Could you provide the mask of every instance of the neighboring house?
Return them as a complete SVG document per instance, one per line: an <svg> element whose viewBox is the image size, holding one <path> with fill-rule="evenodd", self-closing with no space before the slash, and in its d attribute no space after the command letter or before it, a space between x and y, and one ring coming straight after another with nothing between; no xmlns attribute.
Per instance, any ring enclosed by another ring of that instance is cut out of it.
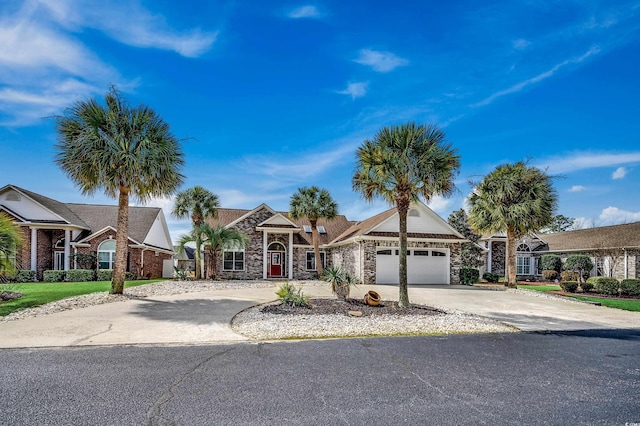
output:
<svg viewBox="0 0 640 426"><path fill-rule="evenodd" d="M277 212L264 203L252 210L218 209L217 219L208 221L213 225L221 225L241 231L250 237L246 249L224 251L218 265L219 276L223 279L266 279L271 278L312 279L316 277L316 271L310 223L306 219L292 220L286 212ZM399 218L395 207L361 222L354 222L341 215L330 221L318 220L321 257L324 266L341 266L347 269L365 284L398 284ZM459 284L460 256L461 244L467 240L424 204L418 203L411 207L408 216L408 284Z"/></svg>
<svg viewBox="0 0 640 426"><path fill-rule="evenodd" d="M195 248L187 246L186 245L181 253L179 246L172 246L175 253L174 258L174 266L179 269L183 270L187 272L195 272Z"/></svg>
<svg viewBox="0 0 640 426"><path fill-rule="evenodd" d="M113 269L117 228L117 206L63 203L18 187L13 185L6 185L0 189L0 210L9 215L22 230L23 242L16 255L16 266L21 269L30 269L36 271L38 279L42 279L42 273L46 270L60 270L79 269L76 254L91 254L96 256L96 269ZM144 207L129 207L129 242L127 264L127 270L141 277L162 277L163 260L171 260L173 253L172 243L163 213L160 208Z"/></svg>
<svg viewBox="0 0 640 426"><path fill-rule="evenodd" d="M518 241L516 251L516 273L522 279L540 279L542 271L539 259L544 254L557 254L564 260L572 254L585 254L591 257L595 268L591 272L591 276L606 276L620 279L629 278L640 278L640 222L548 234L532 234ZM484 236L480 241L488 250L487 260L485 270L503 276L505 271L506 236L502 233L488 236Z"/></svg>

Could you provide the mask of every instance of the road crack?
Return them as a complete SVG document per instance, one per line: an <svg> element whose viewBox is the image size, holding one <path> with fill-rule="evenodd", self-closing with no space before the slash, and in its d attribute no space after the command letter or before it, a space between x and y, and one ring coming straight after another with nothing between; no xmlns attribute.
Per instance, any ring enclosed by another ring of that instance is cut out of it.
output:
<svg viewBox="0 0 640 426"><path fill-rule="evenodd" d="M84 337L72 342L70 346L76 346L83 342L88 341L91 339L103 334L110 332L112 330L113 324L109 322L107 329L89 336Z"/></svg>

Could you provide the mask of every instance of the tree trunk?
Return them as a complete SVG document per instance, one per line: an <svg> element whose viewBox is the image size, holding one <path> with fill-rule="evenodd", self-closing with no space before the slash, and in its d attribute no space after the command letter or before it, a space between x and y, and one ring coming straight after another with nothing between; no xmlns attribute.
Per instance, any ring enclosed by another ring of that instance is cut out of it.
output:
<svg viewBox="0 0 640 426"><path fill-rule="evenodd" d="M215 250L211 252L211 266L212 274L211 272L212 279L216 279L217 277L217 260L218 256L217 254L218 252L219 251Z"/></svg>
<svg viewBox="0 0 640 426"><path fill-rule="evenodd" d="M119 191L118 218L116 241L115 261L112 279L111 294L122 294L123 292L126 273L128 249L128 226L129 188L124 186L120 186Z"/></svg>
<svg viewBox="0 0 640 426"><path fill-rule="evenodd" d="M507 227L507 240L506 247L507 251L506 274L507 283L505 285L512 288L517 288L516 263L516 239L515 230L511 227Z"/></svg>
<svg viewBox="0 0 640 426"><path fill-rule="evenodd" d="M319 237L317 227L317 220L310 220L312 232L312 239L314 250L316 269L319 280L322 275L323 269L319 249Z"/></svg>
<svg viewBox="0 0 640 426"><path fill-rule="evenodd" d="M410 303L408 293L407 262L407 215L410 203L408 199L397 200L397 208L399 216L399 296L399 307L410 307Z"/></svg>
<svg viewBox="0 0 640 426"><path fill-rule="evenodd" d="M196 238L195 257L195 279L199 281L202 277L201 268L202 268L201 263L202 263L201 258L201 243L199 242L199 238L200 237ZM194 229L199 229L196 227L194 227Z"/></svg>

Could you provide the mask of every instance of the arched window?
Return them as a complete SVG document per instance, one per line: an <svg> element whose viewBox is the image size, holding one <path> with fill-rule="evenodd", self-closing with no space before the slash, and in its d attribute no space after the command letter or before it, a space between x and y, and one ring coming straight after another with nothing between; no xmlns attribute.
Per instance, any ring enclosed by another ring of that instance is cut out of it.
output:
<svg viewBox="0 0 640 426"><path fill-rule="evenodd" d="M97 254L98 260L98 269L113 269L115 258L116 241L112 239L106 240L99 245Z"/></svg>
<svg viewBox="0 0 640 426"><path fill-rule="evenodd" d="M530 254L521 254L524 253L530 253L531 251L529 246L525 243L518 245L516 251L522 255L516 256L516 275L531 275L533 270L533 266L532 259Z"/></svg>
<svg viewBox="0 0 640 426"><path fill-rule="evenodd" d="M527 244L523 243L524 244L520 244L517 248L516 251L521 252L529 252L531 251L529 246Z"/></svg>

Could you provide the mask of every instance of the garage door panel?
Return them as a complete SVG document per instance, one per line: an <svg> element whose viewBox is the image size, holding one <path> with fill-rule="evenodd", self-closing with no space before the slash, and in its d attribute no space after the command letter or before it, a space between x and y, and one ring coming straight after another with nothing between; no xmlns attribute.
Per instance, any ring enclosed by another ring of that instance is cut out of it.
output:
<svg viewBox="0 0 640 426"><path fill-rule="evenodd" d="M448 252L442 249L419 250L410 250L410 254L407 257L407 272L409 284L449 284L449 259ZM399 265L399 255L396 254L396 250L383 249L385 250L378 250L376 257L376 282L382 284L397 284L399 281L398 269Z"/></svg>

